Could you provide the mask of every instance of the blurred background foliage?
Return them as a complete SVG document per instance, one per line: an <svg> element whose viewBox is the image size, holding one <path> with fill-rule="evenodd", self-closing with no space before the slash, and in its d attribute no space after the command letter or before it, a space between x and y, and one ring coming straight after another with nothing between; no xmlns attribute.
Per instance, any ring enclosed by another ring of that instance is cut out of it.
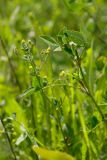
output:
<svg viewBox="0 0 107 160"><path fill-rule="evenodd" d="M32 144L38 144L43 147L65 151L74 156L79 160L94 160L98 159L105 160L107 159L107 131L105 123L101 119L92 102L87 96L78 89L80 87L77 81L73 76L77 70L72 62L70 55L63 52L53 52L53 49L43 42L40 37L42 35L47 35L56 38L56 36L65 25L70 30L80 31L88 43L89 47L82 55L82 65L87 82L94 97L106 118L107 114L107 55L107 4L106 0L36 0L0 0L0 117L1 121L0 126L0 160L10 160L14 159L21 160L32 160L38 158L32 150ZM33 58L33 61L36 65L32 67L32 63L27 59L26 52L22 50L21 43L23 39L30 45L32 49L31 53ZM39 72L39 82L35 74L34 67L37 75ZM40 90L40 84L45 89ZM90 147L86 144L89 143Z"/></svg>

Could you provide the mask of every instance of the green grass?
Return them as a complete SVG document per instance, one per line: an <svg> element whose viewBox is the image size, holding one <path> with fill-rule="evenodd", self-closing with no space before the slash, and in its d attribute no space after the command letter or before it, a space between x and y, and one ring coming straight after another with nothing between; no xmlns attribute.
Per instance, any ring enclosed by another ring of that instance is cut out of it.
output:
<svg viewBox="0 0 107 160"><path fill-rule="evenodd" d="M22 0L6 1L0 0L0 83L0 160L33 160L39 159L38 155L33 151L32 146L36 145L44 148L44 157L46 157L45 149L56 150L55 152L49 152L49 154L59 153L58 151L63 151L74 157L78 160L107 160L107 80L107 42L106 38L107 34L107 2L103 0L82 1L52 0Z"/></svg>

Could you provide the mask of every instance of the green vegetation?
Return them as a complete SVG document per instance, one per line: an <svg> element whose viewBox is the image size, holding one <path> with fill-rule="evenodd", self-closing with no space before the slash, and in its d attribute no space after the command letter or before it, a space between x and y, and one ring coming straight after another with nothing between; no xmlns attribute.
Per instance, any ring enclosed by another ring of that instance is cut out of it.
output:
<svg viewBox="0 0 107 160"><path fill-rule="evenodd" d="M23 0L16 0L12 1L8 0L0 0L0 160L37 160L41 158L44 160L68 160L72 159L81 160L107 160L107 4L106 0Z"/></svg>

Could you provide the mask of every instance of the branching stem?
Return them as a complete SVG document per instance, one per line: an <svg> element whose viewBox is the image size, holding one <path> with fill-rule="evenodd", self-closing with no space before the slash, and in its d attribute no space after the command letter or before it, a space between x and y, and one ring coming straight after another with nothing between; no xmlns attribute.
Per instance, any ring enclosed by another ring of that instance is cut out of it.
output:
<svg viewBox="0 0 107 160"><path fill-rule="evenodd" d="M102 120L104 120L104 116L98 105L95 100L92 94L91 93L87 83L85 79L83 71L81 66L80 59L79 55L78 54L77 49L75 52L76 54L78 67L82 76L83 81L85 88L85 90L88 96L90 97L94 104L96 108L100 114L102 118Z"/></svg>

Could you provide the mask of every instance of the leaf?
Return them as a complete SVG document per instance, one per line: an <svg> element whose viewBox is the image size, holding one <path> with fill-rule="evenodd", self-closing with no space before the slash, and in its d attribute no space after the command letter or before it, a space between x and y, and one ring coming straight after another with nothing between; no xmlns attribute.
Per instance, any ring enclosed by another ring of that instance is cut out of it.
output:
<svg viewBox="0 0 107 160"><path fill-rule="evenodd" d="M86 160L87 152L87 146L85 142L83 140L82 145L81 151L82 153L82 160Z"/></svg>
<svg viewBox="0 0 107 160"><path fill-rule="evenodd" d="M95 83L95 61L93 53L93 49L91 48L90 47L87 51L87 72L88 78L89 88L92 94L93 92L94 88L93 90L94 86L93 84Z"/></svg>
<svg viewBox="0 0 107 160"><path fill-rule="evenodd" d="M18 145L22 142L27 138L27 134L25 133L24 133L20 135L21 136L17 138L19 139L17 139L15 144Z"/></svg>
<svg viewBox="0 0 107 160"><path fill-rule="evenodd" d="M88 122L89 125L91 129L96 127L97 126L99 122L97 118L97 116L96 118L93 114L92 118L90 115Z"/></svg>
<svg viewBox="0 0 107 160"><path fill-rule="evenodd" d="M95 143L90 140L90 145L92 149L93 152L96 156L96 158L98 154L97 145L96 147Z"/></svg>
<svg viewBox="0 0 107 160"><path fill-rule="evenodd" d="M87 47L86 46L86 42L83 36L80 32L76 31L69 31L68 29L65 33L68 37L68 38L79 46Z"/></svg>
<svg viewBox="0 0 107 160"><path fill-rule="evenodd" d="M34 87L30 87L32 88L27 89L24 93L20 94L17 98L18 101L19 99L27 97L31 95L36 91L39 90Z"/></svg>
<svg viewBox="0 0 107 160"><path fill-rule="evenodd" d="M33 146L33 150L39 155L40 155L42 159L49 160L75 160L75 158L74 158L70 155L64 152L56 151L54 151L50 150L35 146Z"/></svg>
<svg viewBox="0 0 107 160"><path fill-rule="evenodd" d="M88 47L87 43L82 34L78 31L72 31L68 30L65 26L58 35L58 39L61 45L68 43L72 43L71 42L75 44L80 47L86 47L87 48Z"/></svg>
<svg viewBox="0 0 107 160"><path fill-rule="evenodd" d="M86 6L84 2L77 2L74 0L69 1L71 0L64 0L64 2L68 9L74 12L76 11L77 12L84 8Z"/></svg>
<svg viewBox="0 0 107 160"><path fill-rule="evenodd" d="M55 47L54 52L61 52L62 50L60 46L56 48Z"/></svg>
<svg viewBox="0 0 107 160"><path fill-rule="evenodd" d="M11 98L7 99L6 103L7 102L5 107L4 105L4 108L7 114L8 113L10 115L14 113L16 114L16 118L18 122L25 125L26 126L27 126L27 122L25 112L23 108L17 103L15 99L10 96L10 97Z"/></svg>
<svg viewBox="0 0 107 160"><path fill-rule="evenodd" d="M41 39L46 43L51 46L55 46L54 47L58 46L57 42L56 41L53 37L49 36L47 36L43 35L45 36L40 36Z"/></svg>

